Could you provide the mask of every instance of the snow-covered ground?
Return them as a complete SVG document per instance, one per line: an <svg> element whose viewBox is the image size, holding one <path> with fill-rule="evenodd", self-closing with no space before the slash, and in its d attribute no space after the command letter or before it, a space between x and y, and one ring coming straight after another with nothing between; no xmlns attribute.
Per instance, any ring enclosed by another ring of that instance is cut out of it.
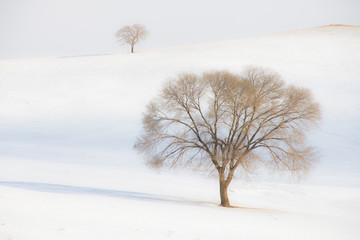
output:
<svg viewBox="0 0 360 240"><path fill-rule="evenodd" d="M147 50L135 54L121 53L104 55L51 57L32 59L1 60L0 67L0 239L8 240L75 239L316 239L359 239L360 197L360 27L347 27L333 26L301 30L266 36L172 48ZM247 65L257 65L269 68L280 73L286 82L310 88L322 106L323 118L320 128L311 134L310 141L319 148L320 161L308 179L301 184L294 184L259 175L257 183L250 180L233 182L230 186L230 202L242 208L225 209L218 207L218 187L216 179L203 174L179 170L158 172L145 168L141 158L134 153L132 146L141 129L141 119L145 106L158 92L163 82L183 71L197 72L226 69L238 73Z"/></svg>

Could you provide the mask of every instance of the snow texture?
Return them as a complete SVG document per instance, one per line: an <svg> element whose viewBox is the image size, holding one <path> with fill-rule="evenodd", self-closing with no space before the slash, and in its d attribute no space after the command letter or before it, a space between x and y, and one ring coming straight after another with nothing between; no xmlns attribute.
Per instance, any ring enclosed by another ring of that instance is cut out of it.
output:
<svg viewBox="0 0 360 240"><path fill-rule="evenodd" d="M143 51L134 54L122 53L81 56L64 56L48 58L0 60L0 239L10 240L105 239L280 239L359 239L360 199L360 27L327 26L272 35L228 41ZM217 206L219 202L217 181L203 173L176 170L156 172L145 167L141 158L134 153L132 146L141 129L141 120L146 104L157 95L163 83L184 71L198 73L211 70L226 70L238 72L250 65L266 67L280 73L287 83L311 89L316 100L322 105L323 119L319 129L311 133L309 140L320 150L320 162L309 177L301 184L294 184L268 175L234 181L230 186L230 202L239 208L224 209Z"/></svg>

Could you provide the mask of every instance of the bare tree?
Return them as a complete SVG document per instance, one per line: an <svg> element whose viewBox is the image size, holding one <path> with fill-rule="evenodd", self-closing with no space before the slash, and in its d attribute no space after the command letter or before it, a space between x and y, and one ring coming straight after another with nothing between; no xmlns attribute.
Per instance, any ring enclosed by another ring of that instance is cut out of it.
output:
<svg viewBox="0 0 360 240"><path fill-rule="evenodd" d="M288 170L300 177L309 170L315 159L312 147L306 146L305 133L320 120L319 105L314 101L309 90L284 84L279 75L259 68L249 68L241 75L232 74L226 71L211 72L200 75L184 73L174 80L167 83L159 97L148 105L143 121L144 132L137 140L134 146L139 152L144 154L148 164L154 167L184 165L209 166L217 172L219 177L221 206L230 207L227 189L237 169L242 169L248 172L252 169L256 169L262 164L269 164L279 170Z"/></svg>
<svg viewBox="0 0 360 240"><path fill-rule="evenodd" d="M131 47L131 53L134 53L134 48L135 44L139 42L140 40L144 40L148 35L148 31L144 25L136 24L135 24L131 26L125 26L118 30L115 35L118 40L120 44L129 44Z"/></svg>

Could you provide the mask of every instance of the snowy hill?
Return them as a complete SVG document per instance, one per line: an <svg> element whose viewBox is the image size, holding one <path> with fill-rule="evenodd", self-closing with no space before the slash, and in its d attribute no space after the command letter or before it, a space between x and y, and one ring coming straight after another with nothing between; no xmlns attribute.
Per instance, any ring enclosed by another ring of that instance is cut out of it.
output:
<svg viewBox="0 0 360 240"><path fill-rule="evenodd" d="M264 233L252 235L251 228L256 232L255 227L248 223L245 233L236 228L226 239L239 239L239 234L250 239L261 239L265 236L272 236L276 239L288 239L286 234L294 234L294 239L319 239L323 237L329 226L338 226L323 239L355 239L360 234L353 222L359 221L360 209L355 204L360 198L360 57L360 27L336 26L327 26L259 37L170 48L147 50L133 54L121 53L87 56L66 56L46 58L6 60L0 61L0 207L0 238L10 239L116 239L121 233L127 239L197 239L219 239L222 230L231 232L231 226L211 224L205 227L207 216L211 214L241 222L251 219L271 226L285 224L289 230L279 235L280 228L265 228ZM132 145L141 128L141 119L145 106L158 92L164 81L184 71L197 72L226 69L238 73L247 65L259 65L279 72L287 83L310 88L322 107L323 121L319 129L312 133L310 141L320 149L320 163L308 180L307 184L324 185L328 187L296 186L276 183L245 186L240 182L233 184L229 199L238 205L267 210L243 211L216 208L217 198L217 184L214 180L192 176L188 173L175 173L166 171L161 174L145 169L141 159L132 151ZM314 233L306 236L290 224L304 223ZM29 235L32 230L46 223L52 219L42 235L40 229ZM128 222L120 214L133 215ZM192 224L206 221L195 230ZM101 216L108 225L102 224L97 229ZM194 212L192 221L177 219L182 217L186 220ZM56 211L55 206L64 202L63 206ZM39 217L38 222L29 220L35 216ZM205 229L214 229L208 234L204 234ZM82 207L72 201L84 203ZM75 227L82 221L84 226ZM117 224L124 224L122 229Z"/></svg>

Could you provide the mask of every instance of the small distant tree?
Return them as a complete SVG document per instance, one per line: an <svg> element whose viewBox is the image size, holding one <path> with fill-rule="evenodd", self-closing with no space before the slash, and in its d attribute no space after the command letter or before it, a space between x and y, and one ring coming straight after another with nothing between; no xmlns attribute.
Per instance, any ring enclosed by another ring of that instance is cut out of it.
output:
<svg viewBox="0 0 360 240"><path fill-rule="evenodd" d="M288 170L301 176L307 172L315 160L312 147L306 145L306 132L320 120L320 113L319 106L314 100L308 89L285 85L278 74L267 71L260 68L249 68L242 75L233 74L226 71L210 72L200 75L184 73L166 84L158 98L151 102L147 107L143 120L143 134L138 138L134 147L147 158L147 163L154 167L184 165L209 166L217 172L219 180L221 206L230 207L227 189L237 169L242 169L248 172L255 169L264 163L279 170Z"/></svg>
<svg viewBox="0 0 360 240"><path fill-rule="evenodd" d="M134 47L140 40L144 40L148 36L148 32L145 26L139 24L135 24L131 26L125 26L118 30L115 35L118 40L119 44L129 44L131 47L131 53L134 53Z"/></svg>

